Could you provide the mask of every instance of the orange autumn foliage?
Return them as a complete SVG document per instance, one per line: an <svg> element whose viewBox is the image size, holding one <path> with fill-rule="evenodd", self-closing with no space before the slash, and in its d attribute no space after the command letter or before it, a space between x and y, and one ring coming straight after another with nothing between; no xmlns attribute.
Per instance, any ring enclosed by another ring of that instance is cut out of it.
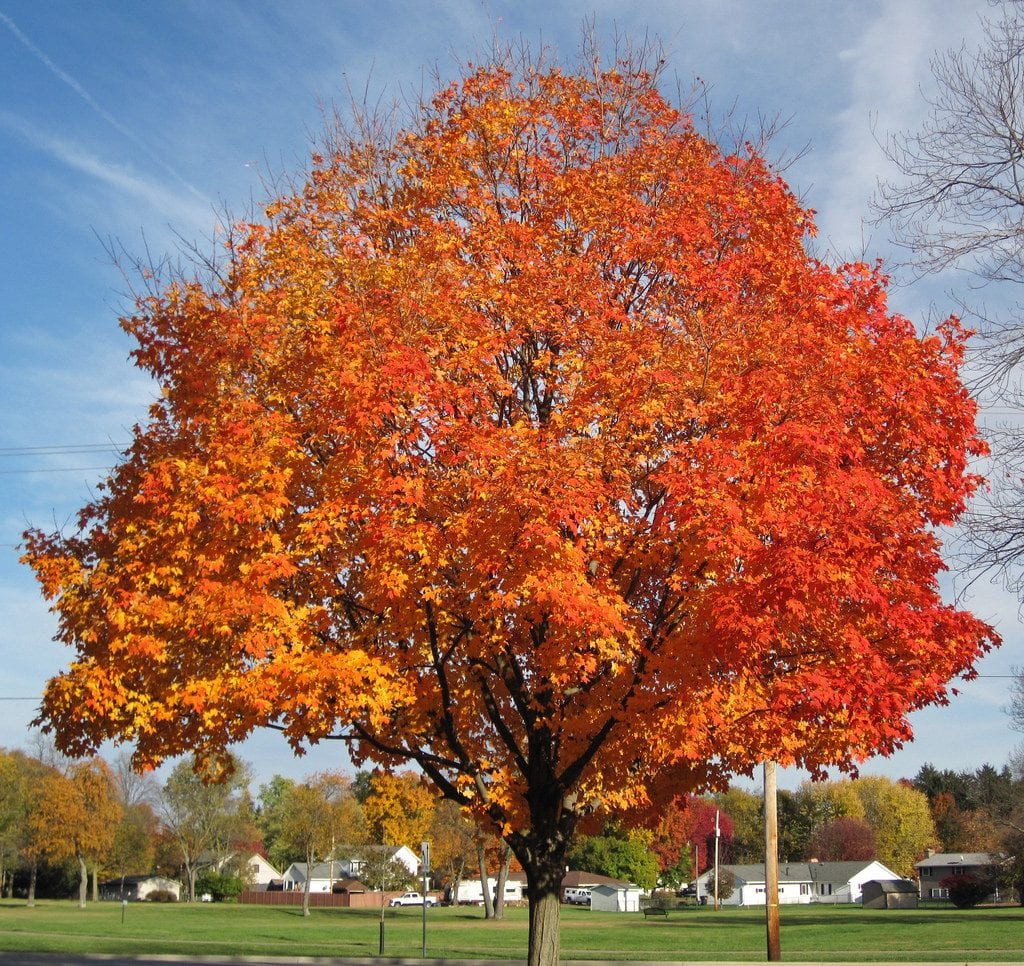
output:
<svg viewBox="0 0 1024 966"><path fill-rule="evenodd" d="M134 357L164 392L74 535L28 533L26 550L75 660L47 686L42 717L64 751L83 755L108 738L133 742L140 765L191 750L214 759L258 726L279 726L297 749L335 734L350 738L356 761L416 762L436 785L509 839L538 896L556 891L567 842L581 817L707 786L768 759L815 768L891 751L909 738L908 712L937 701L995 639L987 625L941 601L939 527L955 521L978 482L968 463L984 451L960 374L965 334L952 318L925 337L886 307L885 278L868 264L829 267L805 252L813 219L754 149L724 156L657 92L654 76L624 67L587 77L503 66L476 69L435 96L405 132L362 140L339 130L299 192L272 201L264 224L240 224L221 273L205 282L180 279L141 299L125 327L140 343Z"/></svg>

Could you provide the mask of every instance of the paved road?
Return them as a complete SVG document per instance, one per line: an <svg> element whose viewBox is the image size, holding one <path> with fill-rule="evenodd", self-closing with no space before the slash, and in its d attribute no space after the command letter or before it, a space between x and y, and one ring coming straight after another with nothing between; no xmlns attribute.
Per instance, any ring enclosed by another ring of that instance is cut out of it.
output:
<svg viewBox="0 0 1024 966"><path fill-rule="evenodd" d="M371 962L380 966L393 966L411 961L396 960L347 960L318 957L201 956L184 956L169 954L137 956L114 954L0 952L0 966L306 966L352 966Z"/></svg>
<svg viewBox="0 0 1024 966"><path fill-rule="evenodd" d="M395 966L413 961L393 959L361 960L351 959L347 960L319 957L197 956L185 956L169 954L137 956L114 954L0 952L0 966L306 966L352 966L372 963L376 966Z"/></svg>
<svg viewBox="0 0 1024 966"><path fill-rule="evenodd" d="M480 960L446 960L391 957L345 958L294 956L256 956L155 954L143 955L60 953L8 952L0 951L0 966L495 966L494 961ZM648 963L609 964L601 966L681 966L677 963L667 964ZM526 966L525 960L505 960L499 966Z"/></svg>
<svg viewBox="0 0 1024 966"><path fill-rule="evenodd" d="M434 960L391 958L256 957L238 956L192 956L162 955L140 956L28 953L0 952L0 966L495 966L496 961L471 960ZM750 962L719 961L715 963L678 961L657 962L578 961L574 966L750 966ZM865 963L809 961L800 966L865 966ZM1006 966L1005 962L995 962L967 959L970 966ZM525 960L500 960L501 966L525 966ZM935 966L934 962L902 962L899 966Z"/></svg>
<svg viewBox="0 0 1024 966"><path fill-rule="evenodd" d="M195 957L168 955L150 956L98 955L47 953L0 952L0 966L201 966L242 966L282 966L286 964L320 963L327 964L330 960L304 958L221 957L200 956Z"/></svg>

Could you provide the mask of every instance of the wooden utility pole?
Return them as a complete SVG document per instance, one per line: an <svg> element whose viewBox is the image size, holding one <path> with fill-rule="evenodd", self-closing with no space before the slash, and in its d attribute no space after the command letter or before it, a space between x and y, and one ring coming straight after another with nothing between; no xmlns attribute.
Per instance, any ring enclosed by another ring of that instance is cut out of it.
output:
<svg viewBox="0 0 1024 966"><path fill-rule="evenodd" d="M765 863L766 889L767 961L772 962L781 961L779 913L778 848L777 795L776 762L764 762L764 802L766 859Z"/></svg>
<svg viewBox="0 0 1024 966"><path fill-rule="evenodd" d="M719 866L720 844L720 811L716 809L715 824L715 845L714 862L715 870L714 893L714 907L715 911L719 911Z"/></svg>

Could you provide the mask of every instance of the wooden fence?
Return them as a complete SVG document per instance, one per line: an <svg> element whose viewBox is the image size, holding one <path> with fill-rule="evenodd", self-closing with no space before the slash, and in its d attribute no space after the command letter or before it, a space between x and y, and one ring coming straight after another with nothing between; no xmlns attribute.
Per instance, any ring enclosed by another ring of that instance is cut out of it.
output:
<svg viewBox="0 0 1024 966"><path fill-rule="evenodd" d="M310 892L309 907L368 908L380 908L382 901L381 892L347 893ZM302 890L282 891L264 891L246 890L239 895L237 902L251 904L281 906L300 906L304 903ZM400 891L383 893L383 905L388 905L390 899L402 895Z"/></svg>

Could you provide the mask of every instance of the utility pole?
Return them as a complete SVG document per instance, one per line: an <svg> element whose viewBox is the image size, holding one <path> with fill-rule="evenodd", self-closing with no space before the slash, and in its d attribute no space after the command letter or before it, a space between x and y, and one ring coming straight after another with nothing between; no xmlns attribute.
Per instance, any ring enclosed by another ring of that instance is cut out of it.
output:
<svg viewBox="0 0 1024 966"><path fill-rule="evenodd" d="M719 855L720 833L720 811L716 809L715 828L715 848L714 859L715 869L714 892L714 908L716 912L719 910Z"/></svg>
<svg viewBox="0 0 1024 966"><path fill-rule="evenodd" d="M778 850L777 793L776 765L774 761L764 762L763 771L766 859L765 863L766 891L767 961L772 962L781 961L779 914Z"/></svg>
<svg viewBox="0 0 1024 966"><path fill-rule="evenodd" d="M699 877L700 873L699 850L699 841L695 839L694 843L694 893L696 902L699 907L700 904L700 886Z"/></svg>

